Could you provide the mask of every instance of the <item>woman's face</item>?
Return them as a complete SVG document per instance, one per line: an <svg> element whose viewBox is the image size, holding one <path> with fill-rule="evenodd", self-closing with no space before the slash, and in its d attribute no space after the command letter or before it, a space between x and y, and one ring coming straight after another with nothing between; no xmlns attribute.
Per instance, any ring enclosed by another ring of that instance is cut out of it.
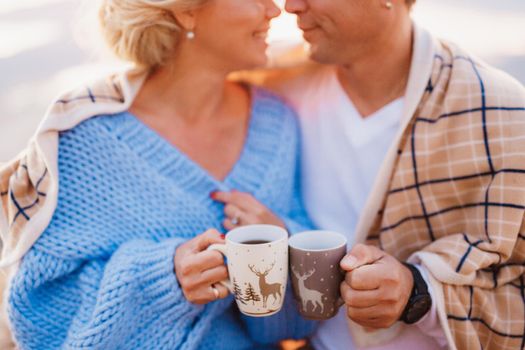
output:
<svg viewBox="0 0 525 350"><path fill-rule="evenodd" d="M205 5L195 11L195 36L192 45L198 45L200 53L206 55L206 60L212 60L218 69L233 70L250 69L264 65L267 60L266 53L267 45L266 40L271 19L277 17L281 11L272 0L209 0Z"/></svg>

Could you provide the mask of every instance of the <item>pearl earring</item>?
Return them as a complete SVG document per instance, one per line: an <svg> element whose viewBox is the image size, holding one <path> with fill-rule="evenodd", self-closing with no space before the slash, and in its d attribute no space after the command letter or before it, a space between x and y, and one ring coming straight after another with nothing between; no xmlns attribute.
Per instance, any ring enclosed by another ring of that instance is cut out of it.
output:
<svg viewBox="0 0 525 350"><path fill-rule="evenodd" d="M391 10L393 7L393 3L391 1L387 1L385 4L385 7L389 10Z"/></svg>
<svg viewBox="0 0 525 350"><path fill-rule="evenodd" d="M191 40L195 38L195 34L194 31L190 30L191 31L187 31L186 34L186 38L189 40Z"/></svg>

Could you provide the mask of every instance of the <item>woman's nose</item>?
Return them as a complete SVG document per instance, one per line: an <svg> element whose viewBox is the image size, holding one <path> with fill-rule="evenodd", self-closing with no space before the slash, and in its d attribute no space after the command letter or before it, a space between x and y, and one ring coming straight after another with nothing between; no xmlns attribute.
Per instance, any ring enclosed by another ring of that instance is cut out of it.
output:
<svg viewBox="0 0 525 350"><path fill-rule="evenodd" d="M281 10L276 4L273 0L270 0L268 5L267 8L267 17L271 19L277 17L281 14Z"/></svg>

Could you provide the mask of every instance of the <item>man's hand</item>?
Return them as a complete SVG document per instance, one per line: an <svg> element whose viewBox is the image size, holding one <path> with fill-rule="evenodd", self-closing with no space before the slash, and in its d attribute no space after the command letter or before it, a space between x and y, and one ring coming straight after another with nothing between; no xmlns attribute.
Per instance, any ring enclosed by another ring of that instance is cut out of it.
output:
<svg viewBox="0 0 525 350"><path fill-rule="evenodd" d="M346 304L348 316L355 322L365 327L374 328L387 328L394 324L401 316L411 294L414 282L411 271L394 257L373 246L358 244L343 258L340 264L341 268L346 271L345 281L341 283L341 295Z"/></svg>

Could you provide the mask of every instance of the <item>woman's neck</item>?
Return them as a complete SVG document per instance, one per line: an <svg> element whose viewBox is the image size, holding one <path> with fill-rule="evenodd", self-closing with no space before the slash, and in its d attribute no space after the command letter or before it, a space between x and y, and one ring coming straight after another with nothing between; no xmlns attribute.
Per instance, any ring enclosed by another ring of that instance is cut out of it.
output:
<svg viewBox="0 0 525 350"><path fill-rule="evenodd" d="M146 80L131 109L141 114L155 115L159 117L167 116L180 118L189 123L196 123L207 120L219 114L224 107L226 88L226 74L200 67L195 64L190 65L174 61L171 65L154 69Z"/></svg>

